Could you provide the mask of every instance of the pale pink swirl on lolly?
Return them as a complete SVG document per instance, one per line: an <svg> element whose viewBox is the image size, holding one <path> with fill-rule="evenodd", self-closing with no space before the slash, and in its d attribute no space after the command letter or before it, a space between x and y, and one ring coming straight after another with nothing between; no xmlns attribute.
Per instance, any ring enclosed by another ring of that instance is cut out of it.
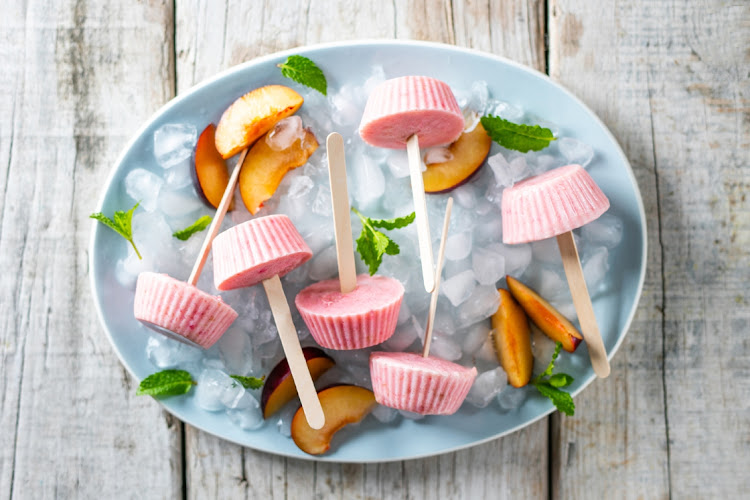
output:
<svg viewBox="0 0 750 500"><path fill-rule="evenodd" d="M515 244L541 240L562 234L582 226L598 218L610 207L609 201L590 175L579 165L567 165L524 180L503 191L502 204L503 242L507 244Z"/></svg>
<svg viewBox="0 0 750 500"><path fill-rule="evenodd" d="M371 276L364 274L357 276L357 287L349 293L341 293L339 279L327 280L312 284L301 291L295 298L297 308L316 342L326 348L342 350L360 349L382 343L393 335L396 327L400 307L404 294L404 288L398 280L382 276Z"/></svg>
<svg viewBox="0 0 750 500"><path fill-rule="evenodd" d="M149 272L141 272L137 281L134 305L134 316L139 320L177 340L185 340L207 349L217 341L237 317L237 313L219 297L208 294L193 286L164 274ZM180 336L170 335L172 333Z"/></svg>
<svg viewBox="0 0 750 500"><path fill-rule="evenodd" d="M251 220L231 228L218 235L213 242L214 283L218 290L227 290L251 286L276 275L282 276L311 258L311 251L287 215L272 215Z"/></svg>
<svg viewBox="0 0 750 500"><path fill-rule="evenodd" d="M406 76L385 81L370 94L363 115L359 130L362 140L374 146L395 149L405 149L407 139L416 133L421 148L450 143L456 140L464 129L464 117L449 86L440 80L423 76Z"/></svg>
<svg viewBox="0 0 750 500"><path fill-rule="evenodd" d="M394 408L426 415L450 415L457 411L465 399L477 374L476 367L467 368L457 364L434 357L424 357L420 354L391 352L375 352L370 355L370 371L375 397L380 404Z"/></svg>

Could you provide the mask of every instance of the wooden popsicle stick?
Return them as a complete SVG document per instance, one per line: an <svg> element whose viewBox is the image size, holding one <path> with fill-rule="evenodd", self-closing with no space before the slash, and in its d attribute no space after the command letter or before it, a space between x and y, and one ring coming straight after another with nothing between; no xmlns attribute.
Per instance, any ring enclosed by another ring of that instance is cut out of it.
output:
<svg viewBox="0 0 750 500"><path fill-rule="evenodd" d="M605 378L610 374L610 367L606 352L591 302L573 235L570 231L557 236L557 241L562 258L564 268L583 335L588 348L593 369L598 377Z"/></svg>
<svg viewBox="0 0 750 500"><path fill-rule="evenodd" d="M416 133L407 140L407 151L411 183L415 212L421 263L425 290L430 293L435 289L435 283L434 266L432 248L423 180L421 168L422 162L420 155L418 137Z"/></svg>
<svg viewBox="0 0 750 500"><path fill-rule="evenodd" d="M226 213L234 195L234 189L236 185L242 165L245 159L248 149L244 149L231 175L219 205L215 213L211 224L188 280L188 284L195 286L197 283L208 256L213 240L217 234Z"/></svg>
<svg viewBox="0 0 750 500"><path fill-rule="evenodd" d="M325 423L325 416L320 402L301 347L295 326L292 319L290 309L278 275L263 281L264 286L289 368L302 405L307 422L314 429L321 429Z"/></svg>
<svg viewBox="0 0 750 500"><path fill-rule="evenodd" d="M435 272L435 285L431 294L431 298L425 333L425 339L423 349L423 357L428 357L437 305L443 264L444 262L445 249L452 208L453 202L453 198L449 197L446 207L446 210L437 260L437 264Z"/></svg>
<svg viewBox="0 0 750 500"><path fill-rule="evenodd" d="M327 140L327 152L331 193L338 267L341 293L349 293L356 288L357 281L352 236L349 201L348 194L346 166L343 137L335 132L328 135Z"/></svg>

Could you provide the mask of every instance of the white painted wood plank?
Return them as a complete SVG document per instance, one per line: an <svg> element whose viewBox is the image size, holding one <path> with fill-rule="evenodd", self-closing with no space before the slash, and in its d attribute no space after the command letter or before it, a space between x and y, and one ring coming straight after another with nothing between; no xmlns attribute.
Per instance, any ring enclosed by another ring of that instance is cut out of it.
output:
<svg viewBox="0 0 750 500"><path fill-rule="evenodd" d="M598 382L578 399L579 415L556 422L553 490L557 498L647 497L716 498L746 495L749 485L750 452L747 447L750 346L745 340L749 316L747 304L750 257L747 248L750 220L746 193L749 182L750 136L748 132L749 69L747 46L750 12L747 4L707 2L639 2L597 3L564 0L551 2L550 43L550 68L552 76L571 88L598 112L619 138L636 171L649 219L649 273L638 317L613 366L612 382Z"/></svg>
<svg viewBox="0 0 750 500"><path fill-rule="evenodd" d="M379 3L342 1L280 2L236 2L178 1L176 8L177 83L179 92L229 66L278 50L311 43L360 38L415 38L469 46L510 57L544 70L543 2L531 1L515 5L493 2L393 2ZM287 498L479 498L480 491L485 497L498 498L518 495L522 498L542 497L547 495L547 419L521 432L473 449L424 460L368 465L350 465L319 463L281 458L231 445L187 426L188 493L191 498L282 497Z"/></svg>
<svg viewBox="0 0 750 500"><path fill-rule="evenodd" d="M0 54L4 69L0 81L0 171L0 264L6 272L0 274L0 427L0 495L4 498L111 498L146 490L152 498L172 498L181 494L179 422L166 416L151 399L135 397L135 385L118 361L95 315L89 284L87 250L91 223L88 219L115 158L128 136L171 94L170 51L162 48L171 45L171 3L150 4L28 1L4 5L0 23Z"/></svg>

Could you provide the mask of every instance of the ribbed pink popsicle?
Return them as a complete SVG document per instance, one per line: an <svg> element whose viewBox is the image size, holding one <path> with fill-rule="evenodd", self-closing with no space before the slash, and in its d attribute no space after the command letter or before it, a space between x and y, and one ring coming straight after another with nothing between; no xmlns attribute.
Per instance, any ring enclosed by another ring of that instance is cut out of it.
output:
<svg viewBox="0 0 750 500"><path fill-rule="evenodd" d="M502 204L503 240L506 244L524 243L556 236L569 286L584 338L587 344L593 369L598 376L604 378L610 374L610 366L585 281L572 230L596 219L610 207L609 201L590 175L579 165L567 165L524 180L504 190Z"/></svg>
<svg viewBox="0 0 750 500"><path fill-rule="evenodd" d="M316 342L326 348L342 350L360 349L382 343L393 335L396 327L400 307L404 294L404 288L398 280L382 276L371 276L365 274L357 276L356 288L348 293L341 293L339 278L315 283L302 290L295 298L297 308Z"/></svg>
<svg viewBox="0 0 750 500"><path fill-rule="evenodd" d="M475 367L468 368L434 357L424 357L417 353L375 352L370 355L370 371L375 397L379 403L390 407L426 415L450 415L457 411L465 399L478 372Z"/></svg>
<svg viewBox="0 0 750 500"><path fill-rule="evenodd" d="M304 263L312 257L312 252L291 221L286 215L271 215L248 221L224 231L215 238L213 245L214 280L217 290L228 290L252 286L276 275L282 276Z"/></svg>
<svg viewBox="0 0 750 500"><path fill-rule="evenodd" d="M149 327L177 340L194 344L206 349L210 348L222 335L239 315L219 297L208 294L189 284L175 279L167 275L150 272L143 272L138 276L134 306L134 316Z"/></svg>

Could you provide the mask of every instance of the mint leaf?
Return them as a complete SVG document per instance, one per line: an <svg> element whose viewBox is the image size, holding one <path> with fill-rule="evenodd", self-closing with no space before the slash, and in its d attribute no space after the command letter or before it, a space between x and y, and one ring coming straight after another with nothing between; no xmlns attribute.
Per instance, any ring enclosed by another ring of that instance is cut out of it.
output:
<svg viewBox="0 0 750 500"><path fill-rule="evenodd" d="M553 374L554 366L562 348L562 342L556 342L556 346L550 362L544 371L532 380L530 384L534 385L541 394L550 399L557 409L569 416L574 416L575 405L572 398L569 393L561 390L559 388L569 386L574 380L573 376L563 373Z"/></svg>
<svg viewBox="0 0 750 500"><path fill-rule="evenodd" d="M313 61L306 57L297 55L292 55L283 63L277 65L281 70L282 75L287 78L318 91L324 95L327 95L327 82L324 74L316 65Z"/></svg>
<svg viewBox="0 0 750 500"><path fill-rule="evenodd" d="M357 214L362 223L362 230L356 241L357 245L357 251L360 255L362 259L368 266L370 275L374 275L382 262L382 258L384 254L391 255L398 255L400 251L399 246L386 235L374 228L392 229L401 228L413 222L415 215L414 211L409 215L392 219L372 219L361 214L356 208L352 207L352 211Z"/></svg>
<svg viewBox="0 0 750 500"><path fill-rule="evenodd" d="M541 127L538 125L531 126L522 124L517 124L496 116L490 115L486 115L481 118L481 123L493 141L508 149L519 151L524 153L530 150L539 151L547 147L551 141L556 139L550 129Z"/></svg>
<svg viewBox="0 0 750 500"><path fill-rule="evenodd" d="M177 231L173 233L174 237L184 241L188 240L194 233L200 232L206 229L210 224L213 219L209 216L203 216L198 219L192 224L186 228Z"/></svg>
<svg viewBox="0 0 750 500"><path fill-rule="evenodd" d="M240 382L245 389L258 389L262 387L264 382L265 376L259 378L250 376L230 375L230 377Z"/></svg>
<svg viewBox="0 0 750 500"><path fill-rule="evenodd" d="M130 242L139 259L142 259L141 255L138 250L134 242L132 235L132 214L139 205L139 201L128 212L116 211L115 212L112 220L100 212L91 214L89 217L97 220L116 232L128 241Z"/></svg>
<svg viewBox="0 0 750 500"><path fill-rule="evenodd" d="M135 395L148 395L156 397L165 397L186 394L195 383L192 379L192 376L187 371L170 369L158 372L151 375L142 380Z"/></svg>

